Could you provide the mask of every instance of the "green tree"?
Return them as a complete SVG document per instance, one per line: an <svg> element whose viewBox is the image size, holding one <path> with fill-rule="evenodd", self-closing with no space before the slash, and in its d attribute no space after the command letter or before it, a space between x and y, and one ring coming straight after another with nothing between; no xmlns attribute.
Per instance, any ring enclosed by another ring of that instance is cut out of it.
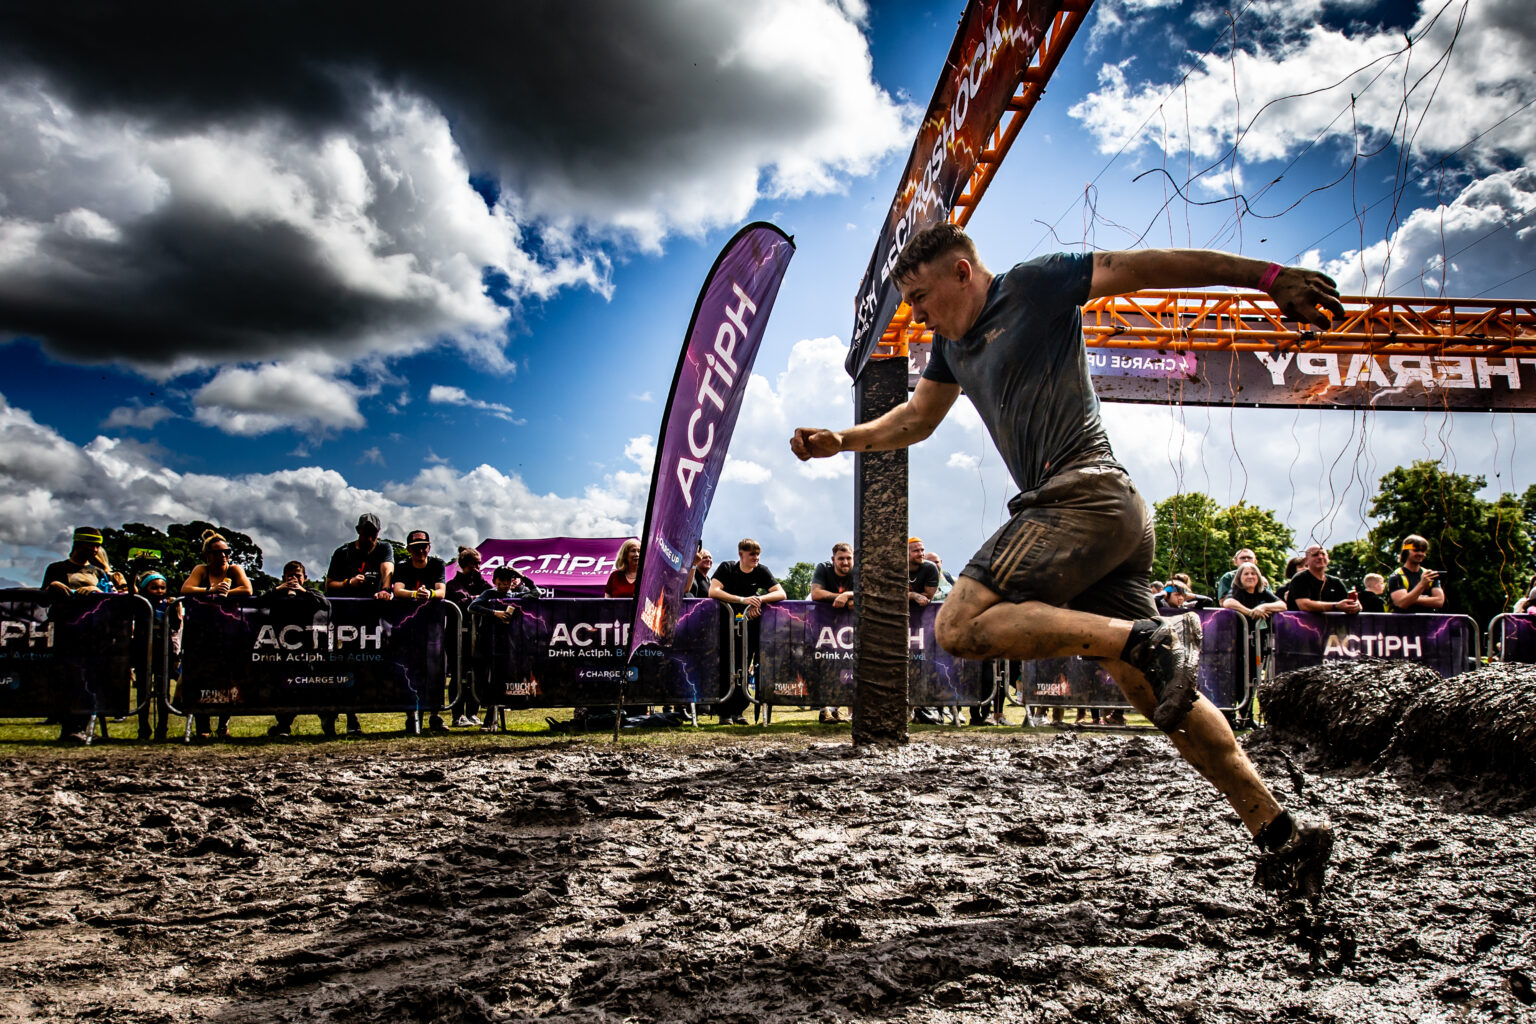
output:
<svg viewBox="0 0 1536 1024"><path fill-rule="evenodd" d="M1226 534L1219 529L1216 519L1222 509L1213 499L1198 491L1169 496L1154 506L1154 524L1157 548L1153 568L1154 578L1166 580L1179 571L1189 574L1195 590L1209 595L1214 592L1216 579L1230 566L1230 554Z"/></svg>
<svg viewBox="0 0 1536 1024"><path fill-rule="evenodd" d="M270 589L277 581L262 571L263 557L261 549L247 534L203 521L171 524L163 531L143 523L126 523L119 529L107 528L103 529L103 545L113 566L122 570L140 572L153 568L167 576L174 591L202 560L201 535L211 528L221 534L231 546L231 560L243 568L258 592ZM161 554L158 559L142 557L130 560L128 552L134 549L158 550Z"/></svg>
<svg viewBox="0 0 1536 1024"><path fill-rule="evenodd" d="M1255 552L1256 562L1263 576L1274 586L1279 586L1287 559L1294 543L1294 532L1279 520L1274 512L1241 501L1219 512L1215 518L1215 527L1226 536L1226 559L1221 568L1221 575L1231 568L1231 555L1241 548L1250 548Z"/></svg>
<svg viewBox="0 0 1536 1024"><path fill-rule="evenodd" d="M1370 511L1378 520L1368 539L1376 559L1392 567L1398 565L1401 540L1410 533L1421 534L1432 543L1427 565L1445 573L1446 612L1468 614L1481 625L1506 608L1528 587L1533 546L1526 519L1528 508L1524 499L1505 493L1492 502L1478 497L1486 478L1444 471L1435 461L1421 460L1408 467L1396 467L1382 477Z"/></svg>
<svg viewBox="0 0 1536 1024"><path fill-rule="evenodd" d="M1359 539L1340 543L1329 549L1329 573L1340 578L1349 587L1363 587L1363 576L1374 571L1384 577L1395 567L1393 563L1384 562L1369 539Z"/></svg>
<svg viewBox="0 0 1536 1024"><path fill-rule="evenodd" d="M786 594L790 600L807 600L814 571L814 565L809 562L802 561L794 564L781 582Z"/></svg>

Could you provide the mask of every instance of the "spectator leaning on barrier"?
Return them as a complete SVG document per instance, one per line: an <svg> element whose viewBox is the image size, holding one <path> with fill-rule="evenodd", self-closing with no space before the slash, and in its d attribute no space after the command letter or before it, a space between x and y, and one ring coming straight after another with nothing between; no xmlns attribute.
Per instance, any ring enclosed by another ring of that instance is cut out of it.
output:
<svg viewBox="0 0 1536 1024"><path fill-rule="evenodd" d="M1321 613L1337 611L1353 615L1362 609L1358 599L1353 597L1339 578L1325 573L1330 559L1325 548L1317 544L1307 546L1304 556L1305 568L1294 576L1289 586L1287 604L1289 610Z"/></svg>
<svg viewBox="0 0 1536 1024"><path fill-rule="evenodd" d="M1287 562L1280 585L1274 589L1278 598L1287 603L1288 608L1290 608L1289 594L1291 582L1305 563L1305 558L1301 556L1292 556Z"/></svg>
<svg viewBox="0 0 1536 1024"><path fill-rule="evenodd" d="M445 575L446 567L442 561L430 555L431 546L429 533L424 530L413 530L407 536L406 542L409 558L395 569L391 588L395 599L424 601L442 599L446 591ZM406 713L406 735L420 735L420 712L412 710ZM438 711L432 711L429 722L429 731L436 733L448 732Z"/></svg>
<svg viewBox="0 0 1536 1024"><path fill-rule="evenodd" d="M1286 604L1264 585L1264 581L1255 563L1248 562L1236 569L1234 581L1222 603L1223 607L1237 611L1256 621L1267 621L1272 614L1286 610Z"/></svg>
<svg viewBox="0 0 1536 1024"><path fill-rule="evenodd" d="M820 563L815 567L809 593L810 600L829 604L836 608L851 608L857 594L857 574L854 568L854 559L852 546L844 541L833 545L830 561ZM839 708L835 706L825 706L820 709L819 720L823 723L833 723L843 720Z"/></svg>
<svg viewBox="0 0 1536 1024"><path fill-rule="evenodd" d="M909 566L909 603L922 607L931 604L937 591L940 577L938 567L926 559L924 543L919 537L911 536L908 542ZM912 720L921 724L939 724L943 721L941 709L936 707L917 707L912 710Z"/></svg>
<svg viewBox="0 0 1536 1024"><path fill-rule="evenodd" d="M86 594L99 592L102 581L109 579L112 570L102 545L103 538L99 529L92 527L79 527L73 531L70 553L66 559L49 564L46 568L40 588L58 594Z"/></svg>
<svg viewBox="0 0 1536 1024"><path fill-rule="evenodd" d="M326 574L325 587L327 596L390 599L393 595L391 588L394 570L393 553L389 546L379 541L380 518L372 513L363 513L356 523L357 540L340 546L333 554Z"/></svg>
<svg viewBox="0 0 1536 1024"><path fill-rule="evenodd" d="M530 581L508 565L501 565L493 571L493 586L481 591L469 606L465 617L486 616L503 623L510 623L519 612L511 605L514 601L538 598L537 590ZM477 656L483 659L477 666L477 685L489 687L491 683L489 658L493 645L493 638L486 636L482 641L481 653ZM488 703L482 731L491 732L496 730L495 705ZM477 630L485 628L477 622Z"/></svg>
<svg viewBox="0 0 1536 1024"><path fill-rule="evenodd" d="M844 541L833 545L830 561L820 563L815 567L809 592L810 600L829 603L838 608L852 607L856 596L858 581L857 573L854 567L854 558L852 546Z"/></svg>
<svg viewBox="0 0 1536 1024"><path fill-rule="evenodd" d="M168 598L168 580L156 570L142 573L136 582L138 593L150 603L154 615L150 636L150 679L146 681L148 688L157 693L162 692L162 683L179 675L182 612L180 603ZM149 739L149 707L145 706L139 713L139 739ZM156 740L165 740L167 731L167 723L163 713L154 731ZM168 663L165 648L168 624L170 648ZM139 693L140 704L144 704L144 692Z"/></svg>
<svg viewBox="0 0 1536 1024"><path fill-rule="evenodd" d="M331 557L325 580L326 596L334 598L372 598L389 601L393 595L391 588L394 567L393 552L389 546L378 541L381 525L379 517L373 513L363 513L356 523L357 540L339 546ZM349 712L347 716L347 734L354 737L363 734L357 714Z"/></svg>
<svg viewBox="0 0 1536 1024"><path fill-rule="evenodd" d="M640 564L640 542L633 537L623 542L616 557L616 567L605 583L604 596L611 598L632 598L636 594L638 575Z"/></svg>
<svg viewBox="0 0 1536 1024"><path fill-rule="evenodd" d="M942 559L937 553L930 550L925 550L924 559L930 562L938 569L939 575L938 588L934 598L934 603L940 603L948 596L954 586L954 577L943 568Z"/></svg>
<svg viewBox="0 0 1536 1024"><path fill-rule="evenodd" d="M230 561L231 547L222 535L211 529L203 532L201 537L204 562L196 566L181 587L181 595L220 598L228 596L249 597L254 591L242 568ZM197 740L210 740L211 715L198 713L195 717ZM220 715L216 734L219 739L227 739L230 715Z"/></svg>
<svg viewBox="0 0 1536 1024"><path fill-rule="evenodd" d="M470 608L474 600L481 594L491 589L491 584L487 582L481 572L482 559L479 550L461 545L457 550L458 571L452 580L448 581L445 588L445 597L457 606L461 614L462 621L467 628L471 624ZM473 686L464 685L462 689L464 702L461 712L454 722L455 727L472 727L481 725L478 700Z"/></svg>
<svg viewBox="0 0 1536 1024"><path fill-rule="evenodd" d="M1410 535L1401 542L1400 565L1387 579L1387 593L1391 611L1397 613L1440 612L1445 604L1445 594L1439 583L1440 573L1436 570L1423 568L1429 549L1429 540L1419 535Z"/></svg>
<svg viewBox="0 0 1536 1024"><path fill-rule="evenodd" d="M785 600L786 593L770 571L760 564L761 545L752 538L743 538L738 545L738 560L724 562L716 569L708 595L746 616L747 623L747 665L755 664L759 648L761 611L763 606ZM742 713L751 701L743 688L715 705L720 724L747 725ZM726 666L727 673L734 667Z"/></svg>
<svg viewBox="0 0 1536 1024"><path fill-rule="evenodd" d="M203 563L195 566L181 588L181 594L185 596L249 596L253 594L253 588L242 567L231 562L231 547L222 535L210 529L201 534Z"/></svg>
<svg viewBox="0 0 1536 1024"><path fill-rule="evenodd" d="M320 593L309 587L306 566L299 560L290 560L283 567L281 580L264 599L268 606L285 613L281 617L285 619L301 619L307 615L312 622L315 613L329 609L329 603ZM268 737L285 738L291 735L296 713L275 713L276 724L268 729ZM329 739L335 738L334 714L318 714L323 736Z"/></svg>
<svg viewBox="0 0 1536 1024"><path fill-rule="evenodd" d="M1252 549L1246 548L1240 548L1232 557L1233 569L1225 573L1219 580L1216 587L1215 600L1218 604L1224 602L1233 585L1234 580L1241 567L1246 564L1256 564L1256 556Z"/></svg>
<svg viewBox="0 0 1536 1024"><path fill-rule="evenodd" d="M476 548L459 546L457 556L458 571L452 580L448 581L445 588L445 597L454 602L467 617L468 609L471 602L482 593L491 588L491 584L486 581L481 571L482 557Z"/></svg>
<svg viewBox="0 0 1536 1024"><path fill-rule="evenodd" d="M1362 578L1363 590L1358 595L1363 611L1370 613L1383 613L1387 611L1387 601L1385 593L1385 579L1379 573L1368 573Z"/></svg>
<svg viewBox="0 0 1536 1024"><path fill-rule="evenodd" d="M712 554L701 545L697 550L690 573L685 596L697 598L705 598L709 597L710 581L710 575L713 564Z"/></svg>

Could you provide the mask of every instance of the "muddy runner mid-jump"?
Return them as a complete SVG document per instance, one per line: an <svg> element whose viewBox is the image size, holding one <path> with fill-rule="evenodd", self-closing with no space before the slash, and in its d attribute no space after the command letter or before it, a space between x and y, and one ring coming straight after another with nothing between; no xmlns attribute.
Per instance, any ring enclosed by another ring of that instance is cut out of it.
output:
<svg viewBox="0 0 1536 1024"><path fill-rule="evenodd" d="M872 421L841 430L798 428L790 446L800 460L906 447L929 437L963 390L975 405L1021 493L1009 501L1010 520L984 544L963 570L937 619L936 636L944 650L965 658L1033 659L1077 655L1099 659L1132 705L1167 733L1180 754L1228 799L1259 847L1256 881L1267 888L1319 893L1333 841L1328 824L1297 822L1277 801L1240 748L1223 714L1199 695L1196 684L1201 637L1198 615L1159 618L1149 590L1155 531L1146 505L1113 455L1090 377L1081 324L1082 302L1143 289L1225 285L1266 290L1287 317L1322 328L1343 313L1335 283L1325 275L1211 250L1153 250L1046 255L996 276L983 265L972 240L955 225L939 224L918 232L903 250L892 271L914 320L934 333L931 359L909 400Z"/></svg>

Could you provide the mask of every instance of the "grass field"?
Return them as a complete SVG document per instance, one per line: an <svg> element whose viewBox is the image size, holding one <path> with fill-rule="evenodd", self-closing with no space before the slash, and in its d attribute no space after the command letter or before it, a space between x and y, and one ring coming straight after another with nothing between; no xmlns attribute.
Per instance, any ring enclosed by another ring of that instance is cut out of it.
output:
<svg viewBox="0 0 1536 1024"><path fill-rule="evenodd" d="M229 721L229 740L195 741L190 746L211 751L221 749L253 750L266 747L379 744L420 746L434 744L493 746L564 739L576 742L612 742L612 732L568 733L554 730L547 720L570 721L571 708L548 708L505 712L506 732L486 733L477 728L454 728L447 734L405 735L403 712L360 715L364 734L361 738L324 739L316 715L300 715L294 723L292 737L273 739L266 734L273 721L271 716L238 716ZM770 725L724 726L715 724L713 716L700 716L698 727L624 729L620 742L665 746L687 746L716 737L740 737L753 735L833 737L851 732L850 723L819 724L817 709L774 708ZM58 745L59 726L43 724L41 719L0 719L0 757L31 751L80 749ZM170 716L167 744L137 740L137 719L108 720L109 741L98 739L88 750L181 747L186 718ZM1007 732L1051 732L1053 726L1024 726L1024 708L1008 707L1007 724L990 726L910 725L913 734L970 732L995 735ZM1128 715L1130 727L1151 727L1143 718ZM1071 710L1063 725L1073 729Z"/></svg>

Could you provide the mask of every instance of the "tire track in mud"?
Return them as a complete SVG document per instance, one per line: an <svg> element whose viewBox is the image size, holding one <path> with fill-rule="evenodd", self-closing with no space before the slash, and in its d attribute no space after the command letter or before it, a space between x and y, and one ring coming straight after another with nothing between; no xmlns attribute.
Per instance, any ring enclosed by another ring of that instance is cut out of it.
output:
<svg viewBox="0 0 1536 1024"><path fill-rule="evenodd" d="M1356 767L1326 767L1307 748L1266 738L1249 753L1291 806L1331 817L1340 832L1335 868L1318 905L1278 902L1251 886L1251 847L1230 811L1158 735L943 736L896 750L859 752L842 743L748 739L688 752L579 742L532 750L266 750L261 757L169 757L123 751L60 760L10 759L0 787L0 1020L231 1021L734 1021L831 1020L1176 1021L1530 1019L1536 947L1529 851L1536 846L1534 817L1461 807L1455 788Z"/></svg>

